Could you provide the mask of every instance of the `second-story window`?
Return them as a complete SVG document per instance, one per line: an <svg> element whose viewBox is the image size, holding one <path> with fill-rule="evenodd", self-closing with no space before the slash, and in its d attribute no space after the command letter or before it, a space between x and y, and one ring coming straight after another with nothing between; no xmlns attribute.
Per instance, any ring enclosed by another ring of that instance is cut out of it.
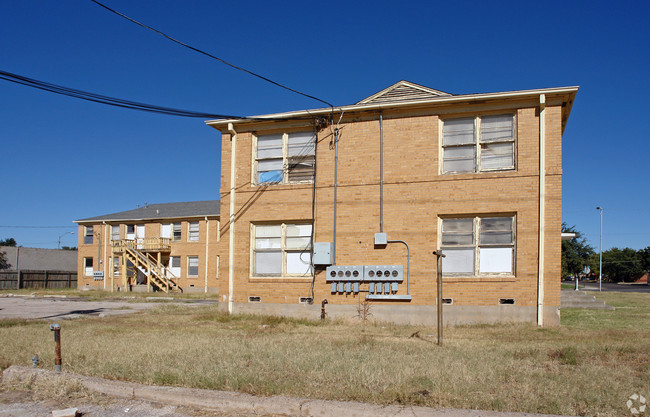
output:
<svg viewBox="0 0 650 417"><path fill-rule="evenodd" d="M269 134L256 136L256 143L254 165L254 177L253 181L255 184L288 183L309 182L313 181L315 160L315 147L316 139L314 133L310 131Z"/></svg>
<svg viewBox="0 0 650 417"><path fill-rule="evenodd" d="M84 244L92 244L93 242L93 226L85 226L84 239Z"/></svg>
<svg viewBox="0 0 650 417"><path fill-rule="evenodd" d="M442 142L442 173L467 173L506 170L511 170L515 168L515 119L513 114L494 115L447 119L443 121Z"/></svg>
<svg viewBox="0 0 650 417"><path fill-rule="evenodd" d="M188 241L199 241L199 222L190 222L188 228Z"/></svg>
<svg viewBox="0 0 650 417"><path fill-rule="evenodd" d="M181 223L172 223L172 237L173 241L180 241L181 239Z"/></svg>
<svg viewBox="0 0 650 417"><path fill-rule="evenodd" d="M111 228L111 240L115 241L120 239L120 226L118 225L112 225Z"/></svg>

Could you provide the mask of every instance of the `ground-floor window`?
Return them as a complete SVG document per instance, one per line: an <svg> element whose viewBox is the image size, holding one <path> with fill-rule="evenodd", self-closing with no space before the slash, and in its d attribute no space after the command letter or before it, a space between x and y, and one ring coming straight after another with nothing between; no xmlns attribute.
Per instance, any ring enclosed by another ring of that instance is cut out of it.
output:
<svg viewBox="0 0 650 417"><path fill-rule="evenodd" d="M188 277L198 277L199 273L199 260L198 256L188 256L187 259L188 262L187 267L187 273Z"/></svg>
<svg viewBox="0 0 650 417"><path fill-rule="evenodd" d="M169 266L169 270L172 275L177 278L179 278L181 274L181 257L179 256L172 256L170 257Z"/></svg>
<svg viewBox="0 0 650 417"><path fill-rule="evenodd" d="M93 276L93 258L91 257L87 257L85 258L84 259L84 275L87 276Z"/></svg>
<svg viewBox="0 0 650 417"><path fill-rule="evenodd" d="M252 239L252 276L278 277L282 276L299 277L312 276L311 255L311 241L312 225L295 223L278 223L274 224L258 224L252 225L251 235Z"/></svg>
<svg viewBox="0 0 650 417"><path fill-rule="evenodd" d="M514 275L515 259L515 216L476 216L470 217L441 218L442 239L442 249L444 254L442 270L444 276L480 276L503 275L510 276Z"/></svg>

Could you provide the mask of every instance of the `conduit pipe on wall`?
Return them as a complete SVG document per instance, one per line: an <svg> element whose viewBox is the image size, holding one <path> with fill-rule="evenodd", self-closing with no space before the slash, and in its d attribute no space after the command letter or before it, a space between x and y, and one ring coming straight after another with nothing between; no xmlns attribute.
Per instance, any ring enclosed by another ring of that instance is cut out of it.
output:
<svg viewBox="0 0 650 417"><path fill-rule="evenodd" d="M337 126L334 130L335 134L334 138L335 154L334 187L334 197L333 220L333 238L332 261L333 265L336 265L336 242L337 208L337 179L338 149L338 144L339 130Z"/></svg>
<svg viewBox="0 0 650 417"><path fill-rule="evenodd" d="M401 243L405 245L407 249L407 289L406 294L409 295L409 291L410 271L410 248L406 241L400 240L387 240L387 243Z"/></svg>
<svg viewBox="0 0 650 417"><path fill-rule="evenodd" d="M383 112L380 112L380 120L379 118L380 124L380 232L383 233Z"/></svg>
<svg viewBox="0 0 650 417"><path fill-rule="evenodd" d="M236 169L235 165L236 161L236 150L237 132L235 131L232 123L228 123L228 130L231 136L230 137L232 143L231 147L230 192L229 225L229 258L228 307L228 312L232 315L234 304L234 245L235 237L234 233L235 219L235 213Z"/></svg>
<svg viewBox="0 0 650 417"><path fill-rule="evenodd" d="M539 182L539 231L538 236L539 240L538 249L538 289L537 312L537 320L538 326L543 326L544 306L544 272L545 244L544 240L545 234L545 201L546 195L545 191L546 183L545 178L546 174L545 161L545 143L546 139L545 130L545 94L540 94L539 101L540 110L539 113L539 173L540 177Z"/></svg>

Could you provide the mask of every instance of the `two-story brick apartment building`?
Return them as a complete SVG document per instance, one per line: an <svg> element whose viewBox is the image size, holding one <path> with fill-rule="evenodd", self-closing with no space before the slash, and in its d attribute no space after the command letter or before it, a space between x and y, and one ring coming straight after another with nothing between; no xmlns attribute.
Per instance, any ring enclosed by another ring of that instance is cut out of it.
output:
<svg viewBox="0 0 650 417"><path fill-rule="evenodd" d="M442 271L445 323L524 321L547 325L559 324L561 253L561 140L578 87L573 87L465 95L453 95L403 81L353 105L267 115L245 120L214 120L206 123L222 133L221 212L226 214L220 251L221 256L219 290L223 306L232 312L248 311L317 317L323 299L328 299L327 312L330 317L353 317L368 306L374 319L402 322L435 324L436 320L436 258L432 252L441 248L444 254Z"/></svg>
<svg viewBox="0 0 650 417"><path fill-rule="evenodd" d="M145 205L136 209L107 215L76 220L79 226L78 263L78 286L113 291L127 291L176 290L186 292L216 292L219 262L218 247L220 237L219 202L215 200Z"/></svg>

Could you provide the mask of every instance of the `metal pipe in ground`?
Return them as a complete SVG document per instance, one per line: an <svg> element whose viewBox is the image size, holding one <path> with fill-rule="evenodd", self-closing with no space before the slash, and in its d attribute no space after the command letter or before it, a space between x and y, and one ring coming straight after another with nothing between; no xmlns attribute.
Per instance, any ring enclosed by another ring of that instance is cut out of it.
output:
<svg viewBox="0 0 650 417"><path fill-rule="evenodd" d="M321 305L321 313L320 317L322 321L323 320L325 319L327 314L325 310L325 305L329 303L328 302L327 299L323 299Z"/></svg>
<svg viewBox="0 0 650 417"><path fill-rule="evenodd" d="M55 348L55 368L56 372L60 373L61 371L62 360L61 355L61 343L60 332L61 326L58 324L50 324L50 330L54 332Z"/></svg>

